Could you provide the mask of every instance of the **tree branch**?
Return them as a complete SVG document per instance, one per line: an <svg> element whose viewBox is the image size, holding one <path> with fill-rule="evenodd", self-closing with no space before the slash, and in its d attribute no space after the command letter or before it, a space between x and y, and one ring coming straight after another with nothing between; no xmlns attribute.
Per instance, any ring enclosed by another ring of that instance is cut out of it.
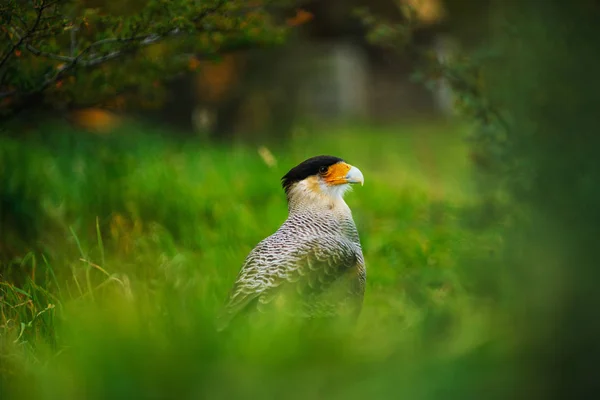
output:
<svg viewBox="0 0 600 400"><path fill-rule="evenodd" d="M41 51L26 43L25 48L33 54L37 56L40 56L59 61L68 62L74 61L74 57L64 56Z"/></svg>
<svg viewBox="0 0 600 400"><path fill-rule="evenodd" d="M16 90L12 90L10 91L0 92L0 99L12 96L13 95L16 93Z"/></svg>
<svg viewBox="0 0 600 400"><path fill-rule="evenodd" d="M24 35L20 36L17 42L11 46L10 50L4 55L0 61L0 71L2 71L2 67L4 67L11 57L15 52L38 28L45 10L63 1L64 0L57 0L49 2L46 0L42 0L39 6L34 7L37 11L36 18L32 27L28 29L25 22L21 17L17 17L24 25L26 29ZM8 73L8 68L1 73L0 78L0 84L3 83L7 73Z"/></svg>
<svg viewBox="0 0 600 400"><path fill-rule="evenodd" d="M201 9L189 21L195 25L189 32L178 28L166 29L162 32L140 34L134 31L130 37L120 38L116 37L97 40L77 52L78 41L75 32L71 30L67 54L58 54L44 51L31 44L35 33L39 29L40 21L44 21L43 14L44 10L65 0L42 0L41 4L35 7L37 11L36 20L32 27L23 29L18 26L10 27L10 33L18 38L18 42L11 46L11 50L4 56L0 66L0 70L17 48L23 47L30 53L35 56L57 61L62 63L59 67L54 69L42 77L36 86L28 91L21 91L17 89L11 89L0 92L0 99L14 97L8 106L10 116L24 109L32 107L34 103L41 100L44 91L49 87L70 74L77 68L94 68L107 62L137 53L143 48L161 41L169 37L190 34L217 32L225 34L233 33L234 35L240 31L234 30L229 31L206 25L203 21L206 17L219 12L228 1L220 0L212 6ZM234 42L227 46L221 47L218 52L224 52L246 48L248 44L244 41ZM106 54L98 55L96 50L104 45ZM7 69L0 80L0 86L6 76Z"/></svg>
<svg viewBox="0 0 600 400"><path fill-rule="evenodd" d="M53 83L57 81L77 65L84 67L93 67L124 55L127 51L123 49L117 50L102 56L95 57L85 61L83 57L94 48L102 45L114 43L129 43L139 41L137 48L129 49L129 53L137 51L142 47L158 42L162 38L179 34L181 31L178 29L174 29L165 35L152 34L148 35L141 35L128 38L110 38L97 41L89 45L74 57L44 52L28 44L25 45L26 49L35 55L44 57L58 61L67 62L68 64L61 67L56 74L46 78L39 87L23 95L25 97L41 92ZM0 92L0 99L12 96L18 93L15 89L10 91ZM17 32L12 32L19 37L19 42L22 43L26 36L19 36Z"/></svg>
<svg viewBox="0 0 600 400"><path fill-rule="evenodd" d="M42 17L42 15L45 9L45 1L47 0L42 0L41 4L38 8L37 16L32 28L28 29L27 30L24 35L19 38L19 39L4 56L0 62L0 69L4 66L8 60L12 55L23 43L38 27ZM0 82L2 82L2 79L0 79Z"/></svg>

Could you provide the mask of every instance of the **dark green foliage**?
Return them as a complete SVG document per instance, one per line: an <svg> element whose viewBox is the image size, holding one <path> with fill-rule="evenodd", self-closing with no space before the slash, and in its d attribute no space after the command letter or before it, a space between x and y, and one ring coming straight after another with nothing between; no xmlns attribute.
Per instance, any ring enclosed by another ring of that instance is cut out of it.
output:
<svg viewBox="0 0 600 400"><path fill-rule="evenodd" d="M477 32L478 41L471 38L468 47L446 64L432 58L419 73L421 79L445 77L452 85L461 113L475 123L473 146L474 161L479 168L485 202L479 213L493 223L501 222L506 251L494 262L478 267L503 271L499 276L490 274L483 282L468 277L462 283L477 282L473 287L482 290L493 277L500 278L496 285L520 340L513 350L525 368L518 395L530 398L554 396L558 398L586 397L598 391L594 367L600 355L597 339L600 333L595 311L600 305L596 243L600 236L599 227L600 175L597 110L600 87L595 75L600 67L600 50L597 36L600 7L593 1L571 2L552 0L544 2L505 1L495 3L477 17L491 24ZM405 23L400 30L375 28L377 38L387 44L395 40L403 46L410 46ZM379 26L384 22L370 18L369 23ZM458 2L449 1L455 9ZM466 30L473 32L470 22ZM477 220L472 212L469 219Z"/></svg>
<svg viewBox="0 0 600 400"><path fill-rule="evenodd" d="M8 117L23 109L44 107L56 110L72 107L122 102L124 95L133 93L145 99L141 106L161 102L160 84L167 78L188 70L191 60L196 57L214 59L228 51L281 43L288 30L280 15L282 6L288 6L290 1L273 1L266 5L261 2L210 0L195 1L185 0L154 0L115 2L83 0L10 0L0 8L0 117ZM136 96L128 96L129 101Z"/></svg>
<svg viewBox="0 0 600 400"><path fill-rule="evenodd" d="M587 397L598 386L593 367L600 355L599 341L600 326L596 317L600 299L597 283L599 278L597 241L600 236L600 188L596 182L600 182L598 99L600 81L594 77L600 66L600 45L597 38L600 9L594 1L572 2L549 1L533 5L514 1L505 5L503 20L512 22L514 35L497 34L495 42L504 52L504 63L495 68L491 94L510 107L514 128L508 138L510 144L509 161L511 168L510 189L527 214L509 232L507 263L510 268L514 311L522 333L528 344L524 357L539 374L536 384L559 398Z"/></svg>
<svg viewBox="0 0 600 400"><path fill-rule="evenodd" d="M394 20L385 16L375 15L364 9L358 11L358 15L369 30L367 37L374 44L395 52L412 57L418 64L411 78L434 91L442 83L447 85L452 93L454 111L463 119L471 124L471 130L468 136L471 151L470 156L472 161L477 167L475 179L477 180L484 199L478 207L484 207L478 213L486 218L478 218L480 224L498 223L500 217L497 212L489 213L490 208L496 210L503 207L502 201L497 195L504 189L502 177L508 173L507 152L509 143L507 139L511 129L508 105L492 95L490 88L491 83L490 68L502 65L502 52L499 47L491 44L485 32L479 32L475 40L471 34L469 40L465 40L449 49L449 54L443 56L435 52L430 43L426 45L418 44L415 38L420 31L427 30L418 20L416 11L407 4L399 6L401 17ZM487 19L487 4L484 0L477 6L469 4L460 6L457 2L449 1L449 8L458 7L463 13L450 16L450 25L462 16L469 15L473 18ZM464 39L464 31L470 28L455 27L454 31L443 33ZM478 10L477 17L469 14L469 10Z"/></svg>

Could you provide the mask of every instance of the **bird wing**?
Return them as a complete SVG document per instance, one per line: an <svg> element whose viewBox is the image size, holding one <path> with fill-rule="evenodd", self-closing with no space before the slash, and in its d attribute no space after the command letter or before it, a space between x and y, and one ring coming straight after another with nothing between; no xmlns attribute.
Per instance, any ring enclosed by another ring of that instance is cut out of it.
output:
<svg viewBox="0 0 600 400"><path fill-rule="evenodd" d="M362 259L362 254L358 253L355 245L343 237L329 236L323 236L293 244L293 250L282 248L280 252L272 250L273 244L266 241L260 243L247 257L234 285L221 317L222 323L226 324L250 303L257 300L257 307L262 310L280 294L284 287L286 293L292 291L308 301L305 302L315 307L319 305L316 300L342 277L359 263ZM349 290L362 299L364 288L359 285L349 285ZM362 279L357 275L358 280Z"/></svg>

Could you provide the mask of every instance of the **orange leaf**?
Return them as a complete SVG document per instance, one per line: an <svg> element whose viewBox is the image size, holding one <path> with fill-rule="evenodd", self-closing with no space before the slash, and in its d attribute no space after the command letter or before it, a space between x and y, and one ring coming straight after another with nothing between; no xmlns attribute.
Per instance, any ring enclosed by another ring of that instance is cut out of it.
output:
<svg viewBox="0 0 600 400"><path fill-rule="evenodd" d="M203 98L213 101L218 101L226 95L236 83L239 71L237 64L239 60L231 54L224 57L221 62L205 62L200 64L201 68L200 73L197 79L197 91L202 94Z"/></svg>
<svg viewBox="0 0 600 400"><path fill-rule="evenodd" d="M97 108L89 108L87 109L82 109L74 111L70 114L75 125L84 129L100 132L106 132L115 127L122 121L117 115L105 110Z"/></svg>
<svg viewBox="0 0 600 400"><path fill-rule="evenodd" d="M57 89L58 88L61 88L63 86L63 82L64 81L60 80L58 81L57 81L55 85Z"/></svg>
<svg viewBox="0 0 600 400"><path fill-rule="evenodd" d="M197 70L201 63L200 62L196 57L191 57L188 63L188 66L189 70L193 71Z"/></svg>
<svg viewBox="0 0 600 400"><path fill-rule="evenodd" d="M445 11L443 2L439 0L403 0L408 6L413 11L420 22L427 24L438 22L444 18Z"/></svg>
<svg viewBox="0 0 600 400"><path fill-rule="evenodd" d="M20 57L22 54L21 50L15 50L15 55L18 57Z"/></svg>
<svg viewBox="0 0 600 400"><path fill-rule="evenodd" d="M314 18L313 14L305 10L299 9L298 9L295 16L286 20L287 25L290 26L297 26L302 25L308 22Z"/></svg>

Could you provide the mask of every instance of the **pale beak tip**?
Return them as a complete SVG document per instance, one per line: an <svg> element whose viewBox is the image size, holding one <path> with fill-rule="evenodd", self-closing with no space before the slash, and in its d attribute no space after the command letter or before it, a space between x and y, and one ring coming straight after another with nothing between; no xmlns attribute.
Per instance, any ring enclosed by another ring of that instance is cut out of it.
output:
<svg viewBox="0 0 600 400"><path fill-rule="evenodd" d="M364 178L362 172L357 168L353 166L352 166L348 172L346 179L349 183L360 183L362 187L364 184Z"/></svg>

